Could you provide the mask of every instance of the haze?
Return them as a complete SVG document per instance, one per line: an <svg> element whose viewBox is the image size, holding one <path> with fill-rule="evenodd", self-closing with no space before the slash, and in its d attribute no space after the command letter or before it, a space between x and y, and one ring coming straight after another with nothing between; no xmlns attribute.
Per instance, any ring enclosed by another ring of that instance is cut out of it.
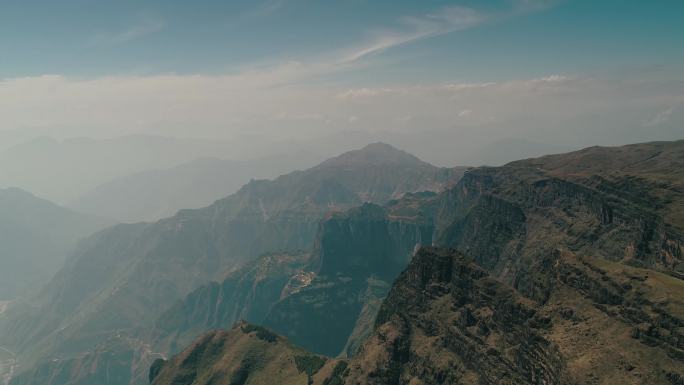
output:
<svg viewBox="0 0 684 385"><path fill-rule="evenodd" d="M501 163L527 154L499 145L491 158L480 149L514 140L513 148L533 149L531 156L546 151L681 137L683 97L681 4L675 0L655 3L606 1L503 0L479 2L463 1L347 1L324 5L302 0L154 2L121 1L110 3L59 1L7 2L0 17L0 50L4 51L0 72L0 110L3 147L36 136L110 138L125 135L151 135L228 141L221 156L235 160L281 153L292 145L326 154L380 140L394 144L438 165Z"/></svg>
<svg viewBox="0 0 684 385"><path fill-rule="evenodd" d="M611 0L146 0L7 0L0 2L0 385L97 385L444 384L565 385L591 383L681 385L684 381L684 124L684 2Z"/></svg>

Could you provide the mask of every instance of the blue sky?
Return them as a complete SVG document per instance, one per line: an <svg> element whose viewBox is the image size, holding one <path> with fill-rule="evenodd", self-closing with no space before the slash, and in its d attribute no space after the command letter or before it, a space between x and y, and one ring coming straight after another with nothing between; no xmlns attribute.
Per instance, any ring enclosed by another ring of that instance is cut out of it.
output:
<svg viewBox="0 0 684 385"><path fill-rule="evenodd" d="M333 136L346 131L364 131L381 138L435 131L464 136L481 143L511 137L575 145L684 137L684 1L590 0L465 0L461 1L345 0L184 1L4 0L0 6L0 130L26 130L59 136L80 135L95 136L137 133L230 138L259 135L283 139Z"/></svg>
<svg viewBox="0 0 684 385"><path fill-rule="evenodd" d="M626 69L649 66L682 67L684 54L684 1L583 0L547 1L400 1L370 0L319 1L305 0L223 1L204 0L194 1L162 0L156 1L30 0L4 0L0 14L0 77L54 74L73 76L97 76L114 74L187 73L222 73L240 67L289 60L302 60L366 42L375 34L407 32L412 28L401 20L436 15L451 7L469 7L490 17L463 30L392 46L372 59L384 60L381 71L368 70L374 79L390 81L412 79L421 80L489 80L496 78L536 76L549 68L564 72L606 71L619 67Z"/></svg>

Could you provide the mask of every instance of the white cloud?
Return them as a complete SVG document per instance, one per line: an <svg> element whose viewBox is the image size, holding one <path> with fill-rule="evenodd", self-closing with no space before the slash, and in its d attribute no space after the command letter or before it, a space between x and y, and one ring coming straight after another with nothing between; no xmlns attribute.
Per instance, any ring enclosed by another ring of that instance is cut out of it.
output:
<svg viewBox="0 0 684 385"><path fill-rule="evenodd" d="M368 64L364 58L401 44L474 26L512 13L535 9L546 2L525 0L515 2L511 11L493 14L466 8L453 7L422 16L401 19L395 29L378 30L365 42L309 60L291 61L269 66L253 66L239 72L215 76L166 74L146 76L110 76L88 79L69 78L55 75L0 80L0 130L30 127L54 130L56 135L83 135L96 136L143 132L189 136L239 137L245 133L267 135L271 138L301 138L340 132L351 127L376 132L414 133L418 131L451 130L468 133L467 140L474 141L478 138L549 135L551 139L576 140L584 126L585 135L596 135L590 129L638 131L645 112L663 111L648 123L655 125L675 117L667 108L679 100L684 102L684 89L673 93L671 85L615 79L611 80L554 74L529 79L489 82L444 82L432 84L387 85L376 87L361 85L357 87L321 84L311 80L323 75L352 70ZM111 44L119 44L162 29L164 23L151 20L103 39Z"/></svg>
<svg viewBox="0 0 684 385"><path fill-rule="evenodd" d="M677 95L661 83L629 82L574 76L552 76L501 82L424 84L373 88L343 89L337 86L294 84L273 86L273 80L281 78L271 73L251 72L219 76L189 75L117 76L88 79L72 79L55 75L10 79L0 82L0 129L31 127L54 130L56 135L81 135L98 136L128 133L153 133L189 136L238 137L247 133L267 135L272 138L302 138L339 132L353 127L376 132L416 132L451 128L467 132L477 129L469 138L496 136L549 135L570 140L581 130L587 130L586 135L594 135L591 129L637 130L644 114L660 108L662 112L650 121L651 125L675 118L669 107L675 99L684 100L684 89Z"/></svg>
<svg viewBox="0 0 684 385"><path fill-rule="evenodd" d="M674 110L673 106L669 108L659 112L652 118L644 123L644 127L652 127L660 125L669 122Z"/></svg>
<svg viewBox="0 0 684 385"><path fill-rule="evenodd" d="M548 0L513 0L510 8L496 11L479 9L462 6L449 6L428 14L417 16L410 16L399 19L397 28L386 28L377 30L372 33L370 39L364 43L347 50L343 54L341 62L350 63L395 47L428 38L447 34L475 27L488 22L531 12L541 11L551 6L556 1Z"/></svg>
<svg viewBox="0 0 684 385"><path fill-rule="evenodd" d="M368 56L391 48L418 40L445 34L473 27L487 21L492 16L472 8L455 6L445 8L435 13L419 16L405 17L399 21L403 28L395 29L386 29L375 31L369 41L350 50L343 55L342 62L353 62Z"/></svg>

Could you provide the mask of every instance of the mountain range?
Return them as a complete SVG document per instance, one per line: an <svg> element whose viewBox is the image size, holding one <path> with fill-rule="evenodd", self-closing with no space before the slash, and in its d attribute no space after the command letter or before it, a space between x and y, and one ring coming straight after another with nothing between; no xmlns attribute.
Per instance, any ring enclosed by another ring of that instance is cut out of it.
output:
<svg viewBox="0 0 684 385"><path fill-rule="evenodd" d="M20 369L12 384L33 383L57 384L67 380L59 376L65 373L73 383L119 383L112 373L128 372L126 382L139 383L148 369L131 370L131 363L138 365L152 357L151 337L158 316L194 289L212 280L221 279L231 271L265 253L276 251L289 252L312 249L320 220L331 211L343 211L366 202L385 203L408 192L430 190L439 191L456 182L464 170L434 167L388 145L377 143L332 159L308 170L294 172L269 181L255 179L232 195L201 209L180 211L176 216L156 222L114 226L82 241L65 265L42 291L29 300L11 305L0 320L0 344L18 352ZM115 353L111 363L101 352L117 352L130 357L124 366ZM75 370L87 362L96 370L86 373Z"/></svg>
<svg viewBox="0 0 684 385"><path fill-rule="evenodd" d="M110 224L108 221L94 216L85 215L59 206L17 188L0 189L0 258L2 265L0 272L0 300L12 300L25 291L32 290L47 282L59 268L78 240L99 230Z"/></svg>
<svg viewBox="0 0 684 385"><path fill-rule="evenodd" d="M266 289L272 281L281 297L267 310L282 317L265 315L263 335L272 335L266 347L291 350L274 332L281 330L293 343L332 357L309 368L310 376L291 376L292 383L339 384L613 384L682 384L684 305L682 273L683 229L677 209L682 202L684 141L650 143L614 148L589 148L578 152L515 162L503 167L470 169L456 185L439 194L409 195L382 208L369 205L329 217L322 224L311 261L288 280L263 277L258 287ZM215 353L195 363L183 358L199 356L198 341L169 361L157 361L151 374L153 384L210 384L214 378L238 378L241 384L264 384L257 377L270 373L270 359L255 364L245 360L250 354L232 355L227 359L216 360L227 347L216 346ZM371 285L362 281L392 279L392 260L401 261L403 254L378 228L393 228L392 224L433 223L432 243L438 247L423 247L425 239L416 240L414 231L398 232L419 248L389 289L379 290L379 305L365 307L363 295ZM173 314L192 315L197 323L206 308L220 310L221 295L204 297L198 290ZM255 328L239 324L226 335L235 338ZM342 353L328 345L341 335L356 342L336 342ZM209 326L229 328L230 317ZM298 366L290 360L279 364L294 371Z"/></svg>
<svg viewBox="0 0 684 385"><path fill-rule="evenodd" d="M148 170L116 178L96 187L70 202L68 206L75 210L129 223L145 221L152 222L172 216L181 209L190 209L204 207L235 192L250 180L272 178L289 171L314 164L316 156L299 153L293 156L277 156L248 161L235 161L216 158L200 158L166 169Z"/></svg>
<svg viewBox="0 0 684 385"><path fill-rule="evenodd" d="M684 224L680 215L683 198L684 141L647 143L613 148L594 147L570 153L517 161L504 166L449 169L435 167L391 146L377 143L270 181L252 181L234 194L203 209L186 210L159 222L115 226L84 240L52 282L30 300L10 305L0 317L0 345L17 352L18 368L10 384L84 385L251 384L278 383L335 384L679 384L683 381L684 341L681 330L684 321Z"/></svg>
<svg viewBox="0 0 684 385"><path fill-rule="evenodd" d="M171 138L155 136L132 135L123 137L102 139L82 138L71 138L59 140L48 137L40 137L18 143L0 151L0 187L17 187L61 205L67 205L93 189L116 178L139 172L182 164L203 157L227 158L231 152L225 142L204 140Z"/></svg>

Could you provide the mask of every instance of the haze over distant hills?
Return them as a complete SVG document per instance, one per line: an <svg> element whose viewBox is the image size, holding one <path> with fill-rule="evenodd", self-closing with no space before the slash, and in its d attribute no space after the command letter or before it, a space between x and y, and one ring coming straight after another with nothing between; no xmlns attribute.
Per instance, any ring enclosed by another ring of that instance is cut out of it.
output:
<svg viewBox="0 0 684 385"><path fill-rule="evenodd" d="M61 204L65 204L98 186L115 178L150 169L163 168L208 156L227 157L229 153L225 143L203 140L183 139L149 136L128 136L108 139L73 138L59 141L45 136L15 145L0 152L0 187L19 187L39 196Z"/></svg>
<svg viewBox="0 0 684 385"><path fill-rule="evenodd" d="M478 0L238 0L0 1L0 385L684 385L684 1Z"/></svg>
<svg viewBox="0 0 684 385"><path fill-rule="evenodd" d="M81 214L36 197L25 191L16 188L0 189L0 265L0 300L12 299L19 294L28 290L35 290L49 280L62 264L67 254L71 252L76 243L79 239L95 232L111 222L92 216Z"/></svg>
<svg viewBox="0 0 684 385"><path fill-rule="evenodd" d="M454 132L448 131L431 133L426 139L417 134L387 133L380 134L364 131L353 131L295 141L247 143L245 138L230 140L211 140L138 135L96 139L82 137L57 140L44 136L31 139L16 132L0 132L0 183L0 187L18 187L56 203L125 221L154 220L173 214L179 209L201 207L233 192L250 179L271 178L293 170L309 167L322 160L344 151L362 147L369 142L387 141L442 166L499 165L509 161L564 151L568 148L520 139L505 139L481 143L462 142Z"/></svg>
<svg viewBox="0 0 684 385"><path fill-rule="evenodd" d="M162 218L171 216L181 209L188 209L204 207L221 198L228 196L252 179L269 179L289 171L309 167L319 160L317 156L301 152L296 155L265 158L248 161L236 161L213 158L198 159L167 169L145 171L117 178L99 186L72 201L68 206L79 211L115 219L122 222L155 221Z"/></svg>
<svg viewBox="0 0 684 385"><path fill-rule="evenodd" d="M71 371L70 367L82 365L89 359L101 360L91 372L73 374L90 376L88 381L104 384L107 373L127 372L132 382L139 383L146 373L151 340L148 334L161 313L200 285L223 278L227 272L267 252L306 250L311 249L321 220L329 211L342 211L367 202L385 203L406 193L427 190L438 191L458 181L464 170L434 167L405 152L382 143L376 143L329 160L306 170L292 172L272 180L251 181L234 194L201 209L183 210L173 217L156 222L113 226L84 240L51 282L29 302L12 305L0 320L0 344L19 352L19 361L24 363L24 375L17 377L13 384L41 382L37 377L56 371ZM104 349L124 354L135 352L135 356L122 363L109 362L100 352ZM64 359L56 368L52 360L55 356ZM131 364L140 369L131 371Z"/></svg>

